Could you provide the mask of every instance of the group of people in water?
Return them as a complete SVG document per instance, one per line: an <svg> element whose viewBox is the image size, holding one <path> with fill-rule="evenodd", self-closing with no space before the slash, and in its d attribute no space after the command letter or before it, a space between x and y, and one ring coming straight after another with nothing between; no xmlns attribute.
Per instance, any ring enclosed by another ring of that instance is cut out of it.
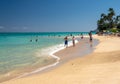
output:
<svg viewBox="0 0 120 84"><path fill-rule="evenodd" d="M65 45L63 46L68 47L68 39L67 35L64 39L65 41ZM75 37L73 35L72 39L73 47L75 46Z"/></svg>
<svg viewBox="0 0 120 84"><path fill-rule="evenodd" d="M92 36L92 32L89 32L89 36L90 46L92 46L92 38L93 40ZM68 37L67 35L64 39L65 42L64 45L67 49L68 45ZM70 35L72 36L72 42L74 48L75 45L75 36ZM83 39L83 34L81 32L81 39Z"/></svg>
<svg viewBox="0 0 120 84"><path fill-rule="evenodd" d="M35 39L35 42L38 42L38 39ZM30 43L31 42L34 40L30 39Z"/></svg>
<svg viewBox="0 0 120 84"><path fill-rule="evenodd" d="M92 46L92 32L89 32L88 34L89 36L90 46ZM68 37L67 35L64 39L65 43L64 41L64 46L67 47L68 47ZM75 46L75 35L74 37L71 33L70 35L72 38L72 42L74 48ZM38 36L36 36L35 42L38 42ZM79 35L81 35L81 39L83 39L84 38L82 33ZM34 40L30 39L30 43L31 42Z"/></svg>
<svg viewBox="0 0 120 84"><path fill-rule="evenodd" d="M38 36L36 36L35 42L38 42ZM31 42L34 40L30 39L30 43Z"/></svg>

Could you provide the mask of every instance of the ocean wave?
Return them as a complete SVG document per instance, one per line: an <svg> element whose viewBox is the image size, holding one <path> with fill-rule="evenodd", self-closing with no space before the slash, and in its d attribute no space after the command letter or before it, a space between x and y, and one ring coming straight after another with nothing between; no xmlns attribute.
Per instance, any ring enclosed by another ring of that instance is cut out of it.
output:
<svg viewBox="0 0 120 84"><path fill-rule="evenodd" d="M54 55L55 53L66 48L64 45L65 44L57 44L59 45L52 46L45 49L42 49L42 53L38 51L40 51L39 49L36 53L37 58L38 57L40 57L44 55L45 57L45 55L50 56L56 59L56 62L52 64L42 67L38 68L38 69L28 73L24 73L24 74L16 78L19 78L29 75L36 73L49 68L55 66L59 63L60 58L58 56ZM69 47L73 45L72 42L72 41L67 42L69 43L68 46ZM75 43L78 43L78 40L75 40Z"/></svg>

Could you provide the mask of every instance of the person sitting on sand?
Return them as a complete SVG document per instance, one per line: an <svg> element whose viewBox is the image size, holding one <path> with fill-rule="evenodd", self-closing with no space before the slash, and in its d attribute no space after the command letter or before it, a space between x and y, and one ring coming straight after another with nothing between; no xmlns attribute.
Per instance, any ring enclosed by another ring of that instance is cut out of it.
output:
<svg viewBox="0 0 120 84"><path fill-rule="evenodd" d="M64 46L68 47L68 40L67 36L64 38L65 44Z"/></svg>

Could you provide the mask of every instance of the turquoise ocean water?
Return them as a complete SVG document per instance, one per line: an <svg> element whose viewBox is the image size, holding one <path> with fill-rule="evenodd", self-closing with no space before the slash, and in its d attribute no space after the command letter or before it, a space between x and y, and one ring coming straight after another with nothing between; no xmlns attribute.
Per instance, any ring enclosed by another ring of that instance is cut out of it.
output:
<svg viewBox="0 0 120 84"><path fill-rule="evenodd" d="M73 35L79 35L82 33L80 32L48 32L46 33L0 33L0 80L3 81L9 79L13 77L13 78L22 74L23 74L23 72L31 71L36 69L40 67L42 67L55 62L57 60L54 58L50 57L49 53L53 51L57 48L60 48L58 47L61 43L61 46L64 46L64 42L63 38L66 36ZM81 32L84 34L89 34L86 32Z"/></svg>

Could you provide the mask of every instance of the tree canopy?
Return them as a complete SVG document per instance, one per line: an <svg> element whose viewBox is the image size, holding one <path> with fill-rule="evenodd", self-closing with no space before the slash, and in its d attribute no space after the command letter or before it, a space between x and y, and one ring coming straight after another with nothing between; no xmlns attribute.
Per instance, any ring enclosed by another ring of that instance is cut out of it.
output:
<svg viewBox="0 0 120 84"><path fill-rule="evenodd" d="M117 17L113 8L109 8L108 13L109 14L102 13L99 20L97 22L97 30L98 28L99 32L108 31L112 31L112 33L114 29L114 32L119 32L118 31L120 32L120 15L117 15ZM115 31L115 30L116 30L117 31Z"/></svg>

